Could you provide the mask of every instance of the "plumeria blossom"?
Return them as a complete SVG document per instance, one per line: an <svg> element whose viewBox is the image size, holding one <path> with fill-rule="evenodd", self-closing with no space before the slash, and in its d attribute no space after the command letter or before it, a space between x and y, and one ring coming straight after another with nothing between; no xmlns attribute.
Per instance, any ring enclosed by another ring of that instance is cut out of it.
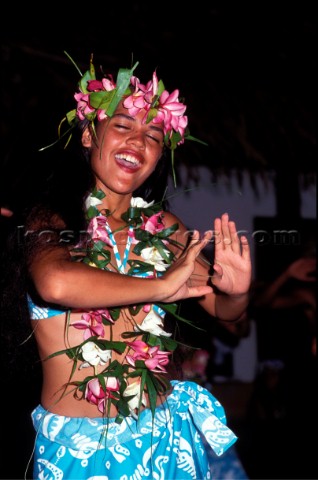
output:
<svg viewBox="0 0 318 480"><path fill-rule="evenodd" d="M94 378L89 381L86 386L85 395L86 400L90 403L97 405L99 411L105 413L106 401L111 398L117 398L113 394L113 392L118 392L120 385L118 379L114 377L105 377L106 388L106 392L102 387L98 379L99 378Z"/></svg>
<svg viewBox="0 0 318 480"><path fill-rule="evenodd" d="M84 330L84 340L86 340L92 336L97 336L104 337L104 333L103 318L107 319L109 322L114 323L113 319L112 319L108 310L104 309L105 310L95 310L82 314L81 319L71 323L73 327Z"/></svg>
<svg viewBox="0 0 318 480"><path fill-rule="evenodd" d="M161 232L165 227L162 221L162 218L163 212L158 212L147 219L145 223L141 227L141 229L143 229L149 232L154 235L157 233Z"/></svg>
<svg viewBox="0 0 318 480"><path fill-rule="evenodd" d="M74 97L77 102L77 107L76 111L77 115L80 120L85 120L85 118L95 117L95 108L89 106L89 94L84 94L81 92L74 94Z"/></svg>
<svg viewBox="0 0 318 480"><path fill-rule="evenodd" d="M126 389L124 390L123 395L125 397L133 396L134 397L129 400L128 401L128 406L130 411L132 415L133 416L135 417L134 410L139 407L140 399L141 396L141 401L142 405L146 407L147 406L147 402L146 397L144 392L143 390L141 394L141 384L140 380L139 380L128 385Z"/></svg>
<svg viewBox="0 0 318 480"><path fill-rule="evenodd" d="M87 80L87 89L88 93L79 92L74 95L74 97L77 102L77 115L81 121L86 118L90 120L90 119L96 115L99 121L101 121L108 117L104 109L96 109L90 105L90 92L110 91L114 90L116 87L115 83L111 80L107 78L103 78L102 81L96 80Z"/></svg>
<svg viewBox="0 0 318 480"><path fill-rule="evenodd" d="M186 109L185 105L179 102L179 90L176 90L170 94L165 90L161 95L159 100L158 111L157 116L153 119L153 123L159 123L163 122L164 126L164 135L169 134L170 138L171 137L173 130L181 135L182 138L178 144L184 143L184 136L186 128L188 124L188 117L183 115Z"/></svg>
<svg viewBox="0 0 318 480"><path fill-rule="evenodd" d="M152 201L148 203L142 198L140 197L132 197L130 202L130 206L134 208L147 208L151 207L154 203L154 201Z"/></svg>
<svg viewBox="0 0 318 480"><path fill-rule="evenodd" d="M131 84L135 87L133 93L125 99L123 105L128 109L130 116L136 116L141 110L145 110L145 115L142 120L145 124L149 119L149 112L151 112L151 116L150 120L157 124L163 122L164 128L164 134L171 137L173 130L181 135L181 139L179 143L183 143L185 131L189 120L184 115L187 107L179 101L179 90L174 90L171 94L166 90L160 93L159 86L160 84L155 71L151 80L145 85L141 84L138 78L134 76L131 79Z"/></svg>
<svg viewBox="0 0 318 480"><path fill-rule="evenodd" d="M105 216L103 215L98 215L100 216L93 217L90 222L88 226L87 231L90 237L93 241L102 241L108 245L108 246L113 247L113 246L109 237L109 235L105 227L107 220Z"/></svg>
<svg viewBox="0 0 318 480"><path fill-rule="evenodd" d="M163 336L169 337L173 334L165 332L162 327L163 327L163 322L161 316L159 315L151 308L151 309L144 319L141 324L134 327L135 331L139 331L141 330L145 332L148 332L154 335L158 336L162 335Z"/></svg>
<svg viewBox="0 0 318 480"><path fill-rule="evenodd" d="M153 372L162 373L168 373L164 367L169 363L169 355L171 355L171 352L164 351L160 351L158 346L151 347L148 344L141 340L136 340L132 342L127 342L127 344L130 348L134 350L133 355L127 354L126 358L129 364L135 367L135 362L138 360L143 360L147 368Z"/></svg>
<svg viewBox="0 0 318 480"><path fill-rule="evenodd" d="M164 262L164 260L159 251L156 247L152 246L153 247L148 247L144 248L141 252L141 255L144 260L151 265L153 265L156 271L161 272L165 271L170 265ZM165 254L168 256L170 252L168 250L164 250Z"/></svg>
<svg viewBox="0 0 318 480"><path fill-rule="evenodd" d="M98 198L97 197L97 196L91 194L86 198L85 203L85 207L87 211L90 207L97 207L97 206L102 204L102 200Z"/></svg>
<svg viewBox="0 0 318 480"><path fill-rule="evenodd" d="M85 368L90 366L105 365L107 361L111 359L112 354L111 350L104 350L100 348L93 342L90 341L86 343L81 347L81 352L82 356L85 361L79 368Z"/></svg>
<svg viewBox="0 0 318 480"><path fill-rule="evenodd" d="M145 85L141 84L139 79L135 76L132 76L130 82L134 89L131 95L126 98L123 103L124 107L128 109L129 114L132 116L136 116L141 110L147 111L142 121L146 124L148 112L153 102L156 98L158 94L158 79L155 71L153 75L152 81L150 81Z"/></svg>
<svg viewBox="0 0 318 480"><path fill-rule="evenodd" d="M144 217L142 225L140 225L140 229L143 230L148 231L150 234L155 235L163 230L164 230L165 226L162 220L162 216L163 212L159 212L144 220ZM138 243L138 239L137 241L135 234L135 230L134 229L128 231L128 235L132 238L132 244L134 244ZM165 239L162 243L166 243Z"/></svg>

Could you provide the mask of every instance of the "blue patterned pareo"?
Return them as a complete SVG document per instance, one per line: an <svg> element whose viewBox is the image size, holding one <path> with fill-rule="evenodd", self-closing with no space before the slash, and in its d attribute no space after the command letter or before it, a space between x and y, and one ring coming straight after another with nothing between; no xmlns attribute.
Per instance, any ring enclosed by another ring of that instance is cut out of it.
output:
<svg viewBox="0 0 318 480"><path fill-rule="evenodd" d="M36 433L34 460L34 479L47 480L140 480L144 479L163 480L212 479L207 448L211 448L218 457L238 439L226 425L226 419L223 407L209 391L193 382L172 381L173 390L164 403L156 409L153 423L150 409L146 409L141 412L138 421L129 416L120 424L115 423L114 419L66 417L51 413L39 406L31 413Z"/></svg>

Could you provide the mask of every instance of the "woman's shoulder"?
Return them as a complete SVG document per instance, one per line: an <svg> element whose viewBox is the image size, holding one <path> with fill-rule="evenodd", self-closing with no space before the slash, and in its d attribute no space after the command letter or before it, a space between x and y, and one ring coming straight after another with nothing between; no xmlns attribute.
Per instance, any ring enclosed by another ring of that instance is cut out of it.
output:
<svg viewBox="0 0 318 480"><path fill-rule="evenodd" d="M171 212L164 212L163 220L165 228L170 228L177 225L172 236L172 239L180 246L178 247L175 246L176 250L180 252L180 247L183 251L183 248L188 244L189 238L189 231L179 217Z"/></svg>
<svg viewBox="0 0 318 480"><path fill-rule="evenodd" d="M166 227L170 227L175 224L178 224L179 229L183 230L186 229L186 228L181 219L171 211L165 211L163 212L163 216L164 222Z"/></svg>

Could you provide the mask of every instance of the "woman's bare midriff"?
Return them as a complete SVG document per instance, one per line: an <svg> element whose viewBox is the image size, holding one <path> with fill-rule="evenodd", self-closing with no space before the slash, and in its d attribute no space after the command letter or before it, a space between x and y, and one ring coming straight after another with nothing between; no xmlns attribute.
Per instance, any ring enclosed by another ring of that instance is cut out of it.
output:
<svg viewBox="0 0 318 480"><path fill-rule="evenodd" d="M66 354L58 355L46 360L47 357L58 351L81 344L83 341L83 330L70 326L65 331L66 317L66 313L49 318L40 320L32 321L32 324L38 345L40 357L42 361L43 379L41 398L41 403L44 408L53 413L65 416L76 417L87 417L91 418L102 417L103 415L98 409L96 405L90 404L84 397L76 399L74 395L75 390L74 386L65 387L70 381L74 382L84 380L87 376L95 374L93 367L89 367L79 370L79 367L82 362L78 362L77 367L71 380L70 377L72 371L73 363ZM112 327L105 326L105 339L110 340L110 330L112 329L112 341L123 341L121 333L125 331L133 331L133 325L128 316L123 312ZM113 351L112 360L117 360L121 363L126 363L124 354L118 354ZM116 417L118 412L115 406L111 405L109 417ZM71 314L70 323L81 318L81 313ZM146 314L142 312L139 316L134 317L134 321L140 325L142 319ZM165 395L157 398L157 406L165 401ZM101 369L106 367L98 367ZM147 404L149 405L148 397ZM169 380L168 373L167 380Z"/></svg>

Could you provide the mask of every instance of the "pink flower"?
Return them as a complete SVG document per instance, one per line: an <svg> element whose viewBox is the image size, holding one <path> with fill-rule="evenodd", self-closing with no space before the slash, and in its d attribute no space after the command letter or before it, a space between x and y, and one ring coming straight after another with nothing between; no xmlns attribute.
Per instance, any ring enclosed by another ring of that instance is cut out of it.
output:
<svg viewBox="0 0 318 480"><path fill-rule="evenodd" d="M97 216L92 218L88 226L88 227L87 231L90 237L93 241L102 241L111 247L113 246L110 239L107 231L105 227L107 223L107 218L103 215L99 215Z"/></svg>
<svg viewBox="0 0 318 480"><path fill-rule="evenodd" d="M136 239L135 235L135 231L132 229L133 230L129 229L128 231L128 235L131 239L131 243L134 244L136 244L140 241Z"/></svg>
<svg viewBox="0 0 318 480"><path fill-rule="evenodd" d="M181 136L183 136L188 123L187 117L183 115L187 107L178 100L179 92L180 91L176 90L170 94L165 90L161 95L159 101L158 112L157 116L153 119L153 123L164 123L164 134L170 133L170 137L173 130L180 133Z"/></svg>
<svg viewBox="0 0 318 480"><path fill-rule="evenodd" d="M146 222L140 228L149 232L154 235L159 232L160 232L164 229L164 225L162 221L162 213L164 212L160 212L156 214L155 214L148 218Z"/></svg>
<svg viewBox="0 0 318 480"><path fill-rule="evenodd" d="M111 392L118 392L120 386L117 378L113 377L106 377L105 380L106 386L106 390L103 389L98 379L94 378L87 383L85 392L85 396L86 400L90 403L98 406L98 410L103 413L105 412L106 402L107 399L116 398Z"/></svg>
<svg viewBox="0 0 318 480"><path fill-rule="evenodd" d="M110 74L110 79L104 77L101 81L97 80L91 80L87 82L87 89L91 92L107 91L108 92L113 90L116 88L116 84L113 82L113 78ZM106 114L104 109L97 109L97 117L100 122L106 118L107 118L107 114Z"/></svg>
<svg viewBox="0 0 318 480"><path fill-rule="evenodd" d="M96 112L99 121L104 120L107 116L104 109L96 109L90 106L90 93L85 93L79 92L74 95L74 97L77 102L77 115L82 121L86 118L91 119L90 117L94 117ZM110 79L104 77L101 81L99 80L89 80L87 83L87 88L88 92L111 91L116 88L116 84L113 81L112 76L110 76Z"/></svg>
<svg viewBox="0 0 318 480"><path fill-rule="evenodd" d="M107 309L102 310L95 310L82 314L81 319L70 324L71 325L76 328L85 330L84 333L84 340L86 340L92 336L97 336L104 337L105 331L104 333L103 318L105 318L112 323L114 323Z"/></svg>
<svg viewBox="0 0 318 480"><path fill-rule="evenodd" d="M106 78L104 78L100 81L101 80L89 80L87 83L87 90L91 92L94 91L110 91L116 88L116 84L113 82L113 78L110 74L110 79Z"/></svg>
<svg viewBox="0 0 318 480"><path fill-rule="evenodd" d="M82 120L83 120L88 116L94 113L95 109L89 106L89 94L84 94L80 92L74 95L74 97L77 102L77 115L81 121Z"/></svg>
<svg viewBox="0 0 318 480"><path fill-rule="evenodd" d="M157 100L159 82L155 71L151 80L146 85L140 84L138 77L131 77L131 83L135 88L134 92L126 98L123 104L132 116L136 116L142 109L146 111L142 120L145 124L150 109L157 111L156 116L151 120L156 124L163 122L164 126L164 134L168 134L172 135L173 131L178 132L182 138L179 144L184 142L184 135L188 122L187 116L184 116L187 106L179 101L179 90L174 90L171 94L165 89Z"/></svg>
<svg viewBox="0 0 318 480"><path fill-rule="evenodd" d="M138 78L132 75L130 82L135 88L134 92L130 96L126 98L123 104L128 110L130 115L135 116L143 109L146 110L146 114L144 118L143 117L143 122L146 122L147 114L151 106L152 102L154 98L157 94L158 88L158 80L155 72L154 71L152 81L150 81L145 85L141 84Z"/></svg>
<svg viewBox="0 0 318 480"><path fill-rule="evenodd" d="M135 367L135 362L138 360L143 360L147 368L153 372L158 373L167 373L166 369L163 367L169 363L169 359L168 357L172 352L168 352L160 351L158 346L151 347L144 342L140 340L136 340L133 342L127 342L127 345L135 351L132 355L126 355L126 358L129 364Z"/></svg>

